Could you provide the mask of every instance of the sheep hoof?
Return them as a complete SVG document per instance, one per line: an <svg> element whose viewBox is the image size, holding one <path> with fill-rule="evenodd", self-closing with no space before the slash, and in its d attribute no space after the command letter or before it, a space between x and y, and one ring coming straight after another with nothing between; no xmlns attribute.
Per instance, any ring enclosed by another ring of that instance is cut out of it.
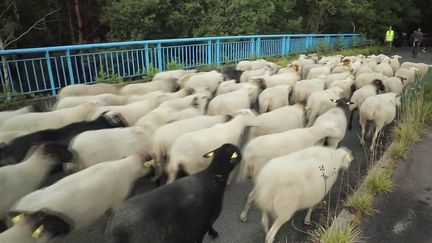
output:
<svg viewBox="0 0 432 243"><path fill-rule="evenodd" d="M247 220L247 216L245 212L242 212L240 216L241 222L246 222Z"/></svg>
<svg viewBox="0 0 432 243"><path fill-rule="evenodd" d="M310 220L306 220L305 219L304 224L308 226L311 225L311 221Z"/></svg>

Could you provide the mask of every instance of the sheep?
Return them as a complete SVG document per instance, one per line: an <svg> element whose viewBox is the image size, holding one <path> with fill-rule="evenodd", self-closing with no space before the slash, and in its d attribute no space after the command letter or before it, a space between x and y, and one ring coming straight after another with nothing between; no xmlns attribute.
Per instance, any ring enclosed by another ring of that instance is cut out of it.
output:
<svg viewBox="0 0 432 243"><path fill-rule="evenodd" d="M276 133L260 136L253 139L245 146L243 154L243 159L237 179L239 182L243 181L247 178L255 179L261 169L270 159L297 151L314 145L324 138L331 136L334 132L338 130L338 127L334 127L334 124L324 124L324 126L314 126L307 128L298 128L279 133ZM242 221L246 220L247 212L249 209L250 203L245 205L242 215Z"/></svg>
<svg viewBox="0 0 432 243"><path fill-rule="evenodd" d="M347 118L345 114L349 107L352 103L346 98L342 98L340 99L331 99L332 102L336 103L336 107L330 109L318 117L313 124L313 126L329 127L333 127L333 133L329 136L322 140L322 145L326 144L330 147L337 148L340 142L345 136L346 131L347 127Z"/></svg>
<svg viewBox="0 0 432 243"><path fill-rule="evenodd" d="M162 80L169 81L173 79L176 80L181 80L185 75L194 74L197 72L197 69L193 69L191 70L172 70L160 72L156 74L153 78L153 80Z"/></svg>
<svg viewBox="0 0 432 243"><path fill-rule="evenodd" d="M187 90L192 90L196 91L203 88L207 88L212 96L215 92L219 84L224 80L224 76L220 73L215 70L212 70L214 71L197 73L193 75L187 75L183 77L180 81L181 88L183 88Z"/></svg>
<svg viewBox="0 0 432 243"><path fill-rule="evenodd" d="M119 95L109 94L99 94L101 95L87 96L75 96L65 97L60 100L55 104L55 108L54 109L56 110L73 107L82 104L86 102L89 102L94 103L101 106L114 106L123 105L125 102L125 97Z"/></svg>
<svg viewBox="0 0 432 243"><path fill-rule="evenodd" d="M295 83L292 96L295 103L305 104L310 95L314 92L320 91L324 90L325 83L324 79L319 78L319 79L302 80Z"/></svg>
<svg viewBox="0 0 432 243"><path fill-rule="evenodd" d="M261 171L258 176L252 192L252 199L260 209L262 213L261 222L266 233L265 243L272 243L278 231L283 224L292 218L293 214L297 211L303 209L308 209L304 222L305 224L309 225L313 207L319 203L331 189L337 179L339 170L347 170L353 158L351 151L345 148L335 149L317 146L314 146L291 154L272 159L268 163ZM275 220L269 230L269 220L271 216Z"/></svg>
<svg viewBox="0 0 432 243"><path fill-rule="evenodd" d="M63 236L68 234L70 230L70 226L60 217L53 214L56 214L52 212L46 213L45 210L40 210L33 213L27 214L26 216L22 215L17 215L12 219L17 222L13 227L9 228L6 232L0 233L0 242L9 243L9 242L18 243L48 243L52 239L54 239L59 236Z"/></svg>
<svg viewBox="0 0 432 243"><path fill-rule="evenodd" d="M177 121L164 125L158 128L155 132L152 139L152 155L156 161L161 163L162 167L168 158L168 153L171 147L175 140L183 134L190 132L195 131L202 129L207 128L220 123L226 122L232 117L228 116L224 116L220 115L216 116L206 116L203 115L191 118Z"/></svg>
<svg viewBox="0 0 432 243"><path fill-rule="evenodd" d="M201 172L181 179L171 184L161 187L150 192L133 197L126 201L121 207L116 210L110 220L105 236L106 241L112 243L136 243L145 242L160 243L183 242L201 242L207 232L211 238L217 238L218 232L212 227L222 209L223 197L227 182L228 175L241 160L240 149L231 144L224 144L214 150L201 156L213 158L210 165Z"/></svg>
<svg viewBox="0 0 432 243"><path fill-rule="evenodd" d="M0 202L0 221L5 219L9 210L17 200L38 188L47 177L49 173L57 163L66 162L72 159L72 154L67 150L67 146L65 146L54 144L48 144L46 145L38 146L28 159L19 164L5 166L0 168L0 177L3 181L0 185L0 195L2 195L2 199Z"/></svg>
<svg viewBox="0 0 432 243"><path fill-rule="evenodd" d="M264 75L269 76L275 73L273 72L272 71L271 73L270 68L263 68L261 69L256 69L243 72L241 76L240 77L240 82L243 83L247 82L251 79L255 77L261 76Z"/></svg>
<svg viewBox="0 0 432 243"><path fill-rule="evenodd" d="M117 94L119 89L122 85L109 84L103 83L97 83L89 85L85 84L76 84L67 86L61 89L57 97L60 100L65 97L70 96L86 96L104 94L106 93L111 94Z"/></svg>
<svg viewBox="0 0 432 243"><path fill-rule="evenodd" d="M176 179L178 171L182 170L188 174L193 174L203 170L208 166L210 161L202 156L205 152L212 150L225 143L230 143L235 145L239 145L245 127L254 125L255 114L249 110L241 110L236 117L228 122L221 124L217 124L208 128L184 134L178 138L173 144L171 148L169 161L165 169L168 176L168 183L172 183Z"/></svg>
<svg viewBox="0 0 432 243"><path fill-rule="evenodd" d="M108 161L104 162L63 178L50 186L43 188L28 194L19 200L12 207L10 211L13 214L23 214L24 217L29 214L42 210L49 215L58 216L64 224L68 226L70 232L81 230L93 224L109 210L114 210L121 205L130 192L135 181L139 178L150 174L154 169L154 163L149 155L143 152L140 152L119 160Z"/></svg>
<svg viewBox="0 0 432 243"><path fill-rule="evenodd" d="M363 61L361 65L358 69L356 69L355 73L354 73L356 77L357 77L362 74L365 73L372 73L375 71L369 66L367 61Z"/></svg>
<svg viewBox="0 0 432 243"><path fill-rule="evenodd" d="M365 100L360 108L360 117L359 121L362 128L361 141L362 144L365 144L364 138L365 134L366 126L368 121L373 121L375 125L375 130L370 148L372 150L374 149L377 137L382 128L393 121L396 115L396 106L400 106L400 97L395 93L387 93L374 96L370 96Z"/></svg>
<svg viewBox="0 0 432 243"><path fill-rule="evenodd" d="M259 107L260 114L261 113L263 113L274 110L281 107L286 106L289 104L289 95L291 88L292 90L291 86L284 84L286 85L280 85L264 89L260 94L258 97Z"/></svg>
<svg viewBox="0 0 432 243"><path fill-rule="evenodd" d="M15 116L5 121L0 128L0 132L9 131L21 131L34 132L39 130L50 129L56 129L71 123L76 122L82 121L86 120L90 113L94 111L95 105L91 103L85 103L78 106L64 109L47 112L41 112L35 113L31 112Z"/></svg>
<svg viewBox="0 0 432 243"><path fill-rule="evenodd" d="M129 95L141 95L149 93L155 91L160 90L166 92L174 92L179 90L179 86L177 82L177 79L170 79L168 80L154 80L150 82L128 84L124 86L119 90L119 94L124 96Z"/></svg>
<svg viewBox="0 0 432 243"><path fill-rule="evenodd" d="M377 73L381 73L386 76L388 77L392 77L394 73L392 66L390 64L390 60L389 58L385 58L381 63L377 65L376 71Z"/></svg>
<svg viewBox="0 0 432 243"><path fill-rule="evenodd" d="M336 100L340 98L343 91L340 87L334 87L329 89L312 93L307 100L307 104L306 109L307 113L308 121L307 127L311 127L317 117L324 113L328 110L335 106L335 104L332 99Z"/></svg>
<svg viewBox="0 0 432 243"><path fill-rule="evenodd" d="M20 136L22 136L26 134L28 134L28 132L24 131L10 131L6 132L0 132L0 147L2 147L2 143L4 145L9 143L14 139Z"/></svg>
<svg viewBox="0 0 432 243"><path fill-rule="evenodd" d="M383 80L383 83L385 87L385 92L392 92L397 94L401 94L403 90L403 82L405 79L399 76L395 77L390 77Z"/></svg>
<svg viewBox="0 0 432 243"><path fill-rule="evenodd" d="M221 68L221 72L223 75L225 80L240 80L240 77L243 72L244 71L238 70L237 70L235 65L225 65Z"/></svg>
<svg viewBox="0 0 432 243"><path fill-rule="evenodd" d="M188 118L203 114L204 112L202 107L179 110L169 107L165 107L156 109L140 119L133 127L104 129L84 132L78 135L71 141L70 146L71 150L75 152L73 163L65 166L65 171L75 171L83 169L104 161L123 158L141 150L150 151L151 141L153 133L158 127L181 118ZM188 109L192 109L196 112L193 113ZM190 111L186 114L184 114L185 111ZM100 144L100 146L95 146L95 144ZM102 143L99 141L105 141Z"/></svg>
<svg viewBox="0 0 432 243"><path fill-rule="evenodd" d="M239 89L244 86L243 85L243 84L238 82L237 80L228 80L219 84L219 85L216 92L216 96L234 91Z"/></svg>
<svg viewBox="0 0 432 243"><path fill-rule="evenodd" d="M395 74L396 77L401 77L403 82L404 87L409 86L409 85L414 83L417 72L418 74L419 69L415 67L411 67L409 68L401 68L396 71Z"/></svg>
<svg viewBox="0 0 432 243"><path fill-rule="evenodd" d="M368 56L368 59L366 59L368 65L374 73L375 71L376 73L376 69L378 65L377 61L378 61L376 56L374 55L370 56Z"/></svg>
<svg viewBox="0 0 432 243"><path fill-rule="evenodd" d="M339 63L336 67L332 69L331 73L338 73L351 72L352 69L351 64L351 60L345 58L342 63Z"/></svg>
<svg viewBox="0 0 432 243"><path fill-rule="evenodd" d="M325 56L321 58L318 62L318 63L323 64L325 64L331 62L335 62L337 63L341 61L343 57L342 55L338 54L339 55L329 56Z"/></svg>
<svg viewBox="0 0 432 243"><path fill-rule="evenodd" d="M250 108L257 101L258 95L264 87L263 88L263 84L258 81L254 81L253 83L249 82L243 85L243 87L237 90L224 94L215 97L209 102L207 114L212 115L232 115L237 110Z"/></svg>
<svg viewBox="0 0 432 243"><path fill-rule="evenodd" d="M4 122L9 119L15 116L31 112L34 112L35 110L34 106L30 105L32 106L26 106L16 110L8 111L1 111L0 114L0 128Z"/></svg>
<svg viewBox="0 0 432 243"><path fill-rule="evenodd" d="M275 64L271 62L267 61L263 59L257 59L259 60L251 61L241 61L236 64L236 70L245 71L255 70L260 69L267 68L272 70L272 72L276 72L279 67Z"/></svg>
<svg viewBox="0 0 432 243"><path fill-rule="evenodd" d="M401 56L397 55L393 55L391 59L390 60L390 64L393 70L393 74L394 73L400 68L400 65L399 58L403 58Z"/></svg>
<svg viewBox="0 0 432 243"><path fill-rule="evenodd" d="M288 64L287 67L281 68L278 70L277 74L288 73L295 73L299 74L301 73L300 66L297 64Z"/></svg>
<svg viewBox="0 0 432 243"><path fill-rule="evenodd" d="M198 106L202 105L202 107L205 107L208 102L210 98L208 94L204 93L197 93L191 95L185 96L181 98L174 99L165 101L161 103L159 107L172 107L178 110L183 109L190 107Z"/></svg>
<svg viewBox="0 0 432 243"><path fill-rule="evenodd" d="M404 68L408 69L412 67L417 68L418 70L418 74L422 80L425 75L426 75L429 69L432 65L428 65L424 63L417 63L409 62L405 62L400 65L400 68Z"/></svg>
<svg viewBox="0 0 432 243"><path fill-rule="evenodd" d="M304 122L305 113L303 105L295 104L296 105L286 106L282 107L269 112L265 113L259 115L255 118L256 126L252 127L250 133L250 140L256 137L273 133L277 133L287 131L292 129L304 127ZM282 122L273 122L275 121L284 121Z"/></svg>
<svg viewBox="0 0 432 243"><path fill-rule="evenodd" d="M348 78L352 76L353 75L349 72L343 72L341 73L334 73L327 75L324 77L325 83L325 88L328 88L331 84L333 82L339 80L343 80Z"/></svg>
<svg viewBox="0 0 432 243"><path fill-rule="evenodd" d="M350 100L352 103L350 106L351 113L348 128L350 131L352 128L352 121L354 114L355 110L358 110L366 99L371 96L373 96L385 91L385 87L382 81L380 80L374 80L371 85L366 85L355 91L352 96Z"/></svg>
<svg viewBox="0 0 432 243"><path fill-rule="evenodd" d="M258 80L260 79L264 80L266 88L267 87L272 87L280 85L286 84L292 87L293 87L296 82L296 81L300 80L300 75L296 72L286 72L278 74L272 75L271 76L267 73L259 77L255 77L254 80Z"/></svg>
<svg viewBox="0 0 432 243"><path fill-rule="evenodd" d="M307 76L307 79L312 79L317 78L322 75L326 75L330 74L332 69L337 65L337 62L333 61L334 62L329 62L323 66L319 67L315 67L310 69Z"/></svg>
<svg viewBox="0 0 432 243"><path fill-rule="evenodd" d="M352 74L345 79L341 80L336 80L331 83L328 87L329 88L338 87L342 89L343 91L341 95L341 97L347 97L347 98L351 97L354 81L354 77Z"/></svg>
<svg viewBox="0 0 432 243"><path fill-rule="evenodd" d="M168 92L164 92L160 90L151 92L144 95L134 95L126 96L125 100L126 98L125 104L129 104L142 101L150 101L155 99L159 99L162 101L170 100L184 97L191 94L191 92L184 90L186 89L182 89L174 93Z"/></svg>
<svg viewBox="0 0 432 243"><path fill-rule="evenodd" d="M71 139L75 136L85 131L128 126L120 114L113 112L105 112L96 119L91 121L84 121L72 123L57 129L52 129L42 130L15 138L8 144L0 148L0 156L1 164L12 164L20 162L26 157L27 153L32 146L47 143L53 143L60 144L66 147L68 146Z"/></svg>
<svg viewBox="0 0 432 243"><path fill-rule="evenodd" d="M357 89L358 89L364 86L364 85L371 84L373 80L383 80L387 77L381 73L376 73L376 72L374 73L365 73L361 74L355 79L354 83Z"/></svg>
<svg viewBox="0 0 432 243"><path fill-rule="evenodd" d="M323 64L319 64L311 63L307 63L309 64L305 64L301 66L301 80L304 79L306 79L310 70L311 69L317 67L321 67L325 65Z"/></svg>

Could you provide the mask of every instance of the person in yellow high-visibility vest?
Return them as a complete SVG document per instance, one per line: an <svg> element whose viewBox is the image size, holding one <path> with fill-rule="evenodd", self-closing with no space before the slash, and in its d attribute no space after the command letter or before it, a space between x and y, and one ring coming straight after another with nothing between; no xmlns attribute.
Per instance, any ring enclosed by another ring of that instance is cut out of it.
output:
<svg viewBox="0 0 432 243"><path fill-rule="evenodd" d="M388 48L388 52L391 53L392 44L394 39L394 31L392 30L392 26L389 26L388 30L386 31L385 40L386 43Z"/></svg>

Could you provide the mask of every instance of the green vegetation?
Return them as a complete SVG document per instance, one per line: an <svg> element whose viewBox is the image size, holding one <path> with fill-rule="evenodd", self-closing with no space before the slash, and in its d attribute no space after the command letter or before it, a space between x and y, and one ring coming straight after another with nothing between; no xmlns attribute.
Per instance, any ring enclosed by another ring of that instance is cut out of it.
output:
<svg viewBox="0 0 432 243"><path fill-rule="evenodd" d="M175 60L170 60L167 64L166 69L169 70L173 70L184 69L184 65L180 63L179 63Z"/></svg>
<svg viewBox="0 0 432 243"><path fill-rule="evenodd" d="M354 193L347 198L346 203L345 205L353 210L354 210L354 214L358 216L363 215L372 215L374 211L373 206L373 197L369 194L368 193L362 194L358 193Z"/></svg>
<svg viewBox="0 0 432 243"><path fill-rule="evenodd" d="M145 71L145 72L143 76L143 79L146 81L151 81L156 74L159 73L159 69L153 66L151 66L146 70Z"/></svg>
<svg viewBox="0 0 432 243"><path fill-rule="evenodd" d="M366 178L365 183L366 181L366 187L368 191L371 195L376 195L379 193L383 193L391 192L393 188L393 183L391 179L391 170L375 169L374 169L370 171Z"/></svg>
<svg viewBox="0 0 432 243"><path fill-rule="evenodd" d="M343 226L328 227L318 226L318 228L310 233L310 238L313 243L350 243L357 242L360 235L360 231L358 227L352 224L347 225L342 227Z"/></svg>
<svg viewBox="0 0 432 243"><path fill-rule="evenodd" d="M115 84L116 83L121 83L123 82L123 78L117 74L113 72L110 74L105 72L104 67L102 64L99 70L97 78L96 77L96 82L105 83Z"/></svg>

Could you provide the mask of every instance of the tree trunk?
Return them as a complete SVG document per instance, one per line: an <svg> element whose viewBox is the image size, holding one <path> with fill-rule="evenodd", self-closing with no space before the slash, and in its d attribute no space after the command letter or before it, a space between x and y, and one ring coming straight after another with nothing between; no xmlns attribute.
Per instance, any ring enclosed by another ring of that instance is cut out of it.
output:
<svg viewBox="0 0 432 243"><path fill-rule="evenodd" d="M68 21L68 25L70 33L71 43L71 44L75 44L76 43L76 39L73 25L72 14L71 15L72 10L71 7L70 2L71 1L67 0L67 5Z"/></svg>
<svg viewBox="0 0 432 243"><path fill-rule="evenodd" d="M79 0L75 0L75 11L77 19L78 31L79 35L78 39L79 43L83 43L84 41L84 35L82 27L82 20L80 10Z"/></svg>
<svg viewBox="0 0 432 243"><path fill-rule="evenodd" d="M1 57L3 72L3 81L4 81L2 85L3 87L3 92L8 101L9 100L11 99L10 83L10 80L6 62L7 61L5 56L3 54ZM2 39L0 39L0 50L5 50L4 44Z"/></svg>

